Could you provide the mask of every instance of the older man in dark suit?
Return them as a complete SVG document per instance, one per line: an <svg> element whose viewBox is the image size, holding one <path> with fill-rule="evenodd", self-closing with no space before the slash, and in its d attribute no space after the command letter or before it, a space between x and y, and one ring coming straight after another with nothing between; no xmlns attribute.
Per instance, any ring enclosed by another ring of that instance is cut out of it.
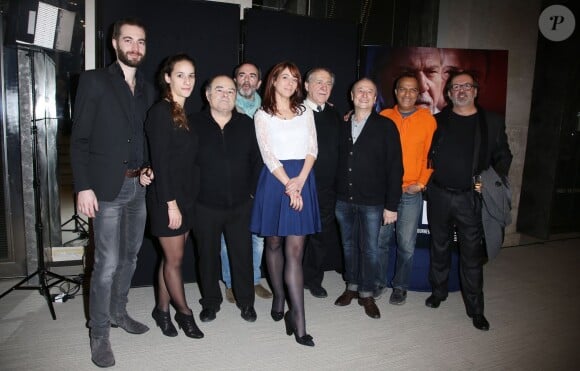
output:
<svg viewBox="0 0 580 371"><path fill-rule="evenodd" d="M147 326L132 319L126 311L127 297L142 241L146 219L145 190L139 183L139 175L143 171L145 142L143 127L147 111L154 99L153 87L144 81L137 69L145 55L145 28L141 22L135 19L123 19L114 24L112 43L118 60L107 68L86 72L81 75L76 100L71 145L71 161L79 211L93 219L95 256L90 288L89 319L92 361L99 367L109 367L115 365L115 361L109 340L109 327L119 327L132 334L140 334L150 330Z"/></svg>

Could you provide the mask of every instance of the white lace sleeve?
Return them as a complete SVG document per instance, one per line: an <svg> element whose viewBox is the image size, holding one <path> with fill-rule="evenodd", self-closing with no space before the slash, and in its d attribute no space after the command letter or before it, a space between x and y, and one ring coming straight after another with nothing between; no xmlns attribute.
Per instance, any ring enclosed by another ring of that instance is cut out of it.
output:
<svg viewBox="0 0 580 371"><path fill-rule="evenodd" d="M269 128L271 117L267 113L260 109L256 113L254 117L256 136L264 164L266 165L271 172L278 168L282 166L281 162L276 158L274 152L273 154L272 145L269 133Z"/></svg>
<svg viewBox="0 0 580 371"><path fill-rule="evenodd" d="M307 154L312 155L315 159L317 158L318 150L317 137L313 111L308 108L306 112L307 116L308 140Z"/></svg>

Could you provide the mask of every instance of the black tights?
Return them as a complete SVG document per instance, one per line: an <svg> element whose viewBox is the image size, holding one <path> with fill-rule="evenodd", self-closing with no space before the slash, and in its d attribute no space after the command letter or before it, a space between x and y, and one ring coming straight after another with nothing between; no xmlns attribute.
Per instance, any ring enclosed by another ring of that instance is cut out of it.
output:
<svg viewBox="0 0 580 371"><path fill-rule="evenodd" d="M186 301L182 276L182 268L181 268L185 244L188 236L188 232L182 235L170 237L158 237L164 254L161 262L158 274L159 285L158 292L158 309L164 312L168 312L170 303L172 301L177 311L188 315L192 313Z"/></svg>
<svg viewBox="0 0 580 371"><path fill-rule="evenodd" d="M302 336L306 335L305 324L304 297L304 289L302 264L304 249L305 236L288 236L284 238L276 236L265 237L266 255L266 261L274 295L272 306L272 311L281 312L284 310L285 297L284 284L285 281L288 291L289 297L289 306L291 310L295 328L298 336ZM282 245L283 240L285 245L283 249Z"/></svg>

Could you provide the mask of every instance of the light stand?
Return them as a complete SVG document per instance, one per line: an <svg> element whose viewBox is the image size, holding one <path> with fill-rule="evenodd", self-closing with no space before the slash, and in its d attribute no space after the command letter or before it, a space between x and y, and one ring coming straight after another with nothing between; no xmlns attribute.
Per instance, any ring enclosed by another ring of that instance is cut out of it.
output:
<svg viewBox="0 0 580 371"><path fill-rule="evenodd" d="M37 270L23 279L0 295L0 299L15 290L38 290L45 299L48 305L53 320L57 320L50 292L50 288L63 281L79 285L78 281L50 272L46 267L44 254L43 237L43 229L42 218L40 180L38 165L38 130L36 114L36 95L35 91L36 87L34 65L34 50L29 50L28 56L30 57L32 93L32 115L31 132L33 137L32 144L33 185L34 195L35 219L36 244L38 261ZM38 274L39 285L33 286L24 286L22 285ZM55 279L57 280L49 283L49 279ZM39 119L44 120L45 118Z"/></svg>
<svg viewBox="0 0 580 371"><path fill-rule="evenodd" d="M88 227L88 222L83 219L78 215L77 210L77 202L76 195L73 191L73 215L65 222L61 226L61 231L65 232L69 232L78 233L78 237L63 243L63 246L70 246L70 244L76 241L82 240L86 240L89 238ZM71 223L74 223L72 229L64 229L64 227Z"/></svg>

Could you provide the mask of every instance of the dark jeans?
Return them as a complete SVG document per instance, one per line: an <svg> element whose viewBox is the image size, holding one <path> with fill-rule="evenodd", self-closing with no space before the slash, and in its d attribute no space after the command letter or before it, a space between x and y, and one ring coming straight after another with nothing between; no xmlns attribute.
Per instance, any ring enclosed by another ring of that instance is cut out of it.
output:
<svg viewBox="0 0 580 371"><path fill-rule="evenodd" d="M253 306L255 298L253 279L252 246L252 236L249 228L250 216L253 201L249 200L245 203L232 209L214 209L197 203L195 207L194 232L197 242L199 257L200 288L202 297L200 301L203 308L219 309L223 299L219 285L221 271L220 266L221 236L223 232L227 242L230 267L232 276L232 287L239 307Z"/></svg>
<svg viewBox="0 0 580 371"><path fill-rule="evenodd" d="M139 177L125 179L118 196L112 202L98 201L99 209L93 221L95 250L94 265L91 279L89 308L90 326L94 335L104 331L110 326L111 317L114 320L126 314L127 297L131 282L136 266L137 256L142 244L146 220L145 189L139 183Z"/></svg>
<svg viewBox="0 0 580 371"><path fill-rule="evenodd" d="M468 315L483 314L484 308L483 285L483 265L485 257L485 250L482 242L483 234L481 220L481 200L473 191L461 192L454 192L433 185L428 188L428 216L431 235L431 260L429 278L432 288L433 295L440 298L446 298L448 294L448 280L451 262L451 245L454 227L456 228L460 252L460 275L462 291Z"/></svg>
<svg viewBox="0 0 580 371"><path fill-rule="evenodd" d="M375 205L371 206L349 203L338 200L336 204L336 217L339 223L342 238L344 253L345 270L344 277L348 289L354 291L358 291L360 297L370 297L375 289L379 265L378 256L378 242L380 227L382 225L383 209L383 205Z"/></svg>

